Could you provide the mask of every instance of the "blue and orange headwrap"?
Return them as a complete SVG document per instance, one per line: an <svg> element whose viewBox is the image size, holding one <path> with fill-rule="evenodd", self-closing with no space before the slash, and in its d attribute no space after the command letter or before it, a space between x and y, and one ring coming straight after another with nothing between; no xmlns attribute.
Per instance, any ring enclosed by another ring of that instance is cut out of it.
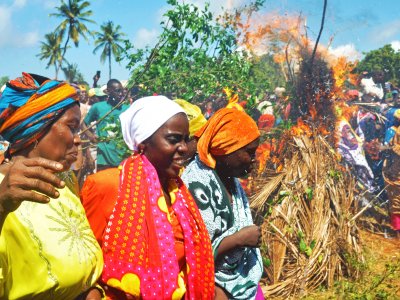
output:
<svg viewBox="0 0 400 300"><path fill-rule="evenodd" d="M50 125L54 123L72 104L78 103L77 92L72 86L67 83L49 79L38 75L22 73L22 77L9 81L0 99L0 136L4 139L10 142L9 153L10 155L23 148L28 146L43 136Z"/></svg>

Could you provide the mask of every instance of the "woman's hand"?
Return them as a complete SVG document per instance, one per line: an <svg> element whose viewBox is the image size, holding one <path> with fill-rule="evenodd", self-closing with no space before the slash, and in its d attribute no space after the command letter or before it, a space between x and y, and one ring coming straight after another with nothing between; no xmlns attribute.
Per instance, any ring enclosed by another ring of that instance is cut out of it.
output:
<svg viewBox="0 0 400 300"><path fill-rule="evenodd" d="M230 251L237 248L248 247L261 247L261 228L255 225L251 225L242 228L237 232L224 238L221 242L217 250L217 260L221 256Z"/></svg>
<svg viewBox="0 0 400 300"><path fill-rule="evenodd" d="M92 288L87 294L86 298L84 299L87 300L101 300L102 298L102 296L100 292L97 288Z"/></svg>
<svg viewBox="0 0 400 300"><path fill-rule="evenodd" d="M8 213L16 210L24 200L42 203L48 203L50 199L59 197L59 192L55 189L64 187L66 184L53 173L62 171L63 167L60 163L42 158L34 158L16 157L7 165L3 165L5 172L5 176L0 185L0 213Z"/></svg>
<svg viewBox="0 0 400 300"><path fill-rule="evenodd" d="M237 239L240 246L245 247L259 247L261 244L261 232L260 227L259 227L255 225L252 225L244 227L235 234Z"/></svg>

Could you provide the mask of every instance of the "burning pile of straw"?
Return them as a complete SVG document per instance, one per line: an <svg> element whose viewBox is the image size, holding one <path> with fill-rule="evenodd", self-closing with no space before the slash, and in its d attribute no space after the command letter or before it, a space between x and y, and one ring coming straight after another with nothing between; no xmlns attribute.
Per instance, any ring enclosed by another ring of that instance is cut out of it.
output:
<svg viewBox="0 0 400 300"><path fill-rule="evenodd" d="M286 138L285 147L281 154L282 171L278 173L265 173L256 178L254 183L261 188L251 199L251 206L257 213L257 217L262 219L262 231L263 245L261 249L266 273L264 292L267 297L279 297L302 296L322 285L329 287L342 276L357 277L359 272L354 266L363 259L359 242L358 230L353 221L354 213L354 181L348 172L344 171L337 161L334 151L321 135L315 131L311 134L292 135Z"/></svg>

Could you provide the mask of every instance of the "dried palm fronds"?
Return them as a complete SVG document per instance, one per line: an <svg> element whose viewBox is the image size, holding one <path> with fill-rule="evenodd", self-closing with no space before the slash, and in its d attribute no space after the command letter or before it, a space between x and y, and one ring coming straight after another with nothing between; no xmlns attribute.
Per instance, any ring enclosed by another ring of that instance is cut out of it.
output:
<svg viewBox="0 0 400 300"><path fill-rule="evenodd" d="M310 136L303 135L290 137L282 154L283 170L277 174L264 174L255 179L255 184L261 187L251 199L251 205L259 218L263 218L262 229L262 237L263 241L262 252L266 277L265 295L269 297L285 297L302 296L322 285L329 287L333 285L334 281L343 276L357 276L357 268L354 268L354 261L362 261L358 232L356 225L349 221L354 214L353 207L354 196L353 192L355 183L349 173L343 172L335 157L335 153L322 136L315 133Z"/></svg>

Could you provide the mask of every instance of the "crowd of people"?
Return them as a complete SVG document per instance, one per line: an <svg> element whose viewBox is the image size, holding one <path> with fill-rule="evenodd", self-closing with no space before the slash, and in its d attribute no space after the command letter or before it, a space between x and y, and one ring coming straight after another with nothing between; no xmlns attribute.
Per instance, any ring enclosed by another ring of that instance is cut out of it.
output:
<svg viewBox="0 0 400 300"><path fill-rule="evenodd" d="M253 224L247 197L237 179L251 171L260 135L255 121L242 110L224 107L206 120L199 107L181 99L173 100L157 95L137 99L126 105L122 104L124 95L122 84L117 80L110 80L104 90L105 99L88 107L78 104L84 98L81 87L23 72L21 77L9 81L0 99L0 134L3 140L8 142L0 168L0 299L251 299L264 299L259 283L263 270L260 252L261 235L260 228ZM90 141L98 141L96 149L96 171L86 175L81 189L75 177L79 168L77 162L83 154L83 131ZM102 122L119 123L122 136L131 154L123 156L117 163L118 151L108 152L113 140L100 140L99 135L108 128Z"/></svg>
<svg viewBox="0 0 400 300"><path fill-rule="evenodd" d="M198 106L173 96L150 95L140 98L138 86L128 91L120 80L112 79L103 87L97 87L98 76L92 88L49 79L38 75L23 73L21 77L8 82L0 98L0 135L1 139L0 194L0 299L264 299L260 285L263 268L260 250L261 240L260 228L254 224L246 193L240 180L252 171L260 141L260 132L267 132L289 119L291 105L283 88L276 88L273 95L266 96L250 109L232 90L225 88L223 96L208 98ZM337 150L362 187L383 202L390 199L392 227L400 233L400 168L400 101L397 96L399 89L383 80L382 73L374 72L372 77L364 75L359 89L346 92L348 102L337 105ZM121 134L126 147L118 144L117 134Z"/></svg>
<svg viewBox="0 0 400 300"><path fill-rule="evenodd" d="M337 122L336 132L337 136L337 148L345 164L357 179L361 188L368 192L361 194L373 196L360 199L361 205L375 204L382 205L388 201L390 205L390 213L392 226L399 237L400 229L400 202L398 198L400 178L400 173L396 161L398 157L398 135L400 131L400 101L398 97L399 89L389 82L384 82L384 71L376 70L370 74L362 74L359 89L346 91L346 102L336 106Z"/></svg>

